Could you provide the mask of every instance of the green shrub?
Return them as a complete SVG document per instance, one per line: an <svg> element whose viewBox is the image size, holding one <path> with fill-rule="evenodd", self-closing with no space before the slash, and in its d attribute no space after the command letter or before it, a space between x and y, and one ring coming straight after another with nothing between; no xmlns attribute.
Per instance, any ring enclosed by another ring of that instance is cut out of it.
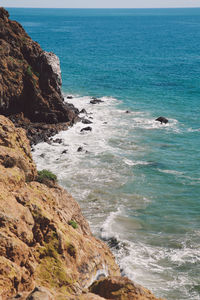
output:
<svg viewBox="0 0 200 300"><path fill-rule="evenodd" d="M29 76L32 77L33 75L32 69L30 65L28 66L26 71Z"/></svg>
<svg viewBox="0 0 200 300"><path fill-rule="evenodd" d="M38 171L37 181L41 183L42 183L46 180L58 181L57 180L57 176L48 170L45 170L45 169L41 171Z"/></svg>
<svg viewBox="0 0 200 300"><path fill-rule="evenodd" d="M71 226L75 229L79 228L78 227L78 225L74 220L70 220L69 222L68 220L68 224Z"/></svg>

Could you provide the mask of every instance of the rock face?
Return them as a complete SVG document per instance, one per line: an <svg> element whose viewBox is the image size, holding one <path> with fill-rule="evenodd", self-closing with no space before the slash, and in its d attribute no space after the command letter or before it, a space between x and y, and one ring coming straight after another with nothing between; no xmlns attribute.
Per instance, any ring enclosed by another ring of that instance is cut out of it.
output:
<svg viewBox="0 0 200 300"><path fill-rule="evenodd" d="M129 296L128 287L132 291L134 284L120 277L120 271L109 248L102 242L93 237L87 222L82 215L79 205L65 190L58 186L56 182L45 179L42 184L37 181L37 171L31 156L29 143L24 130L20 128L15 128L14 124L4 116L0 116L0 239L0 298L4 300L13 299L30 300L45 299L50 300L75 299L86 300L111 299L156 299L155 297L131 298L113 298L109 296L115 295L117 281L118 295L126 289ZM100 276L116 276L103 281L95 282ZM102 290L106 291L103 295Z"/></svg>
<svg viewBox="0 0 200 300"><path fill-rule="evenodd" d="M56 55L42 50L38 43L34 42L27 34L18 22L9 20L9 14L4 8L0 8L0 113L11 118L17 124L27 129L28 136L37 135L37 129L34 133L34 128L38 129L38 124L34 127L35 123L57 124L64 122L72 125L78 118L78 111L73 105L64 103L61 91L61 75L59 59ZM49 136L51 128L51 135L59 126L56 127L51 125L47 128L47 126L43 128L40 124L40 130L47 131Z"/></svg>
<svg viewBox="0 0 200 300"><path fill-rule="evenodd" d="M114 260L113 256L106 245L92 236L87 222L82 215L79 206L71 196L54 182L43 184L36 181L37 175L36 167L32 160L29 143L23 129L14 127L13 123L4 116L0 116L0 230L0 294L3 300L23 292L31 292L37 286L41 286L51 291L55 299L62 299L62 296L77 295L81 294L83 289L88 287L96 278L98 271L102 270L106 274L119 275L119 269ZM79 226L75 229L69 223L73 219Z"/></svg>

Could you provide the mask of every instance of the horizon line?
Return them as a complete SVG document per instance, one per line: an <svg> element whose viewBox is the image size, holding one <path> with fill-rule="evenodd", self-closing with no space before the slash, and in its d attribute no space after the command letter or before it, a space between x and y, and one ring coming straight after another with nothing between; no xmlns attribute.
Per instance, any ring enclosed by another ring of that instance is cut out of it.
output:
<svg viewBox="0 0 200 300"><path fill-rule="evenodd" d="M11 8L19 8L42 9L103 9L101 10L106 9L187 9L200 8L200 6L195 6L193 7L189 6L185 7L187 6L168 7L124 7L104 7L106 8L98 7L87 7L89 8L83 7L77 7L79 8L73 7L75 8L71 7L33 7L17 6L19 7L11 6L0 6L0 7Z"/></svg>

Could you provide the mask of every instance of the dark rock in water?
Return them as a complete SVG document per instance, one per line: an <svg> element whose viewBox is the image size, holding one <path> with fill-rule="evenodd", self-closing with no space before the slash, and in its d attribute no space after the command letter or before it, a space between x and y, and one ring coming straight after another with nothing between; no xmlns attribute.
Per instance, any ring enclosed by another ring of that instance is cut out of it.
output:
<svg viewBox="0 0 200 300"><path fill-rule="evenodd" d="M87 119L82 119L82 123L85 124L92 124L93 122Z"/></svg>
<svg viewBox="0 0 200 300"><path fill-rule="evenodd" d="M129 114L130 113L131 113L128 109L125 113Z"/></svg>
<svg viewBox="0 0 200 300"><path fill-rule="evenodd" d="M64 150L63 150L61 154L65 154L69 151L66 149Z"/></svg>
<svg viewBox="0 0 200 300"><path fill-rule="evenodd" d="M162 117L158 117L155 121L159 121L162 125L162 123L167 124L168 122L168 120L164 117L160 116Z"/></svg>
<svg viewBox="0 0 200 300"><path fill-rule="evenodd" d="M88 126L89 127L82 128L80 132L88 131L92 131L92 127Z"/></svg>
<svg viewBox="0 0 200 300"><path fill-rule="evenodd" d="M92 104L98 104L103 102L105 102L101 100L96 98L91 98L94 99L89 102Z"/></svg>
<svg viewBox="0 0 200 300"><path fill-rule="evenodd" d="M61 144L62 143L62 139L58 138L52 141L55 143Z"/></svg>
<svg viewBox="0 0 200 300"><path fill-rule="evenodd" d="M77 150L77 152L82 152L83 151L83 147L79 147Z"/></svg>
<svg viewBox="0 0 200 300"><path fill-rule="evenodd" d="M107 124L107 122L103 122L103 124Z"/></svg>
<svg viewBox="0 0 200 300"><path fill-rule="evenodd" d="M114 248L118 250L120 249L119 242L115 237L113 237L109 239L108 242L107 242L110 248Z"/></svg>
<svg viewBox="0 0 200 300"><path fill-rule="evenodd" d="M73 99L73 96L67 96L67 99Z"/></svg>
<svg viewBox="0 0 200 300"><path fill-rule="evenodd" d="M78 113L81 114L87 114L87 111L84 109L83 109Z"/></svg>

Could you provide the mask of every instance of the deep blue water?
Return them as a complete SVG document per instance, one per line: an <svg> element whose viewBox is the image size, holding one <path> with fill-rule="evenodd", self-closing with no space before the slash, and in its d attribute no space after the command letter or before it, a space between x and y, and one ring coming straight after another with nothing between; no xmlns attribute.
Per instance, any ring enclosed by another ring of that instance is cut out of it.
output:
<svg viewBox="0 0 200 300"><path fill-rule="evenodd" d="M199 272L200 252L200 149L200 28L200 9L123 9L109 10L50 9L14 9L8 9L12 19L19 21L34 40L38 41L45 50L54 52L59 56L61 63L64 93L82 96L111 97L117 99L112 108L113 124L109 130L113 130L113 136L109 136L108 144L114 151L93 157L104 166L106 162L114 185L105 187L110 191L109 197L94 189L94 194L113 203L112 209L105 209L105 218L110 229L113 221L120 225L121 234L117 237L130 243L128 256L115 253L126 273L133 279L151 288L157 295L172 299L200 299L200 276ZM162 114L169 119L169 125L158 126L154 119ZM94 228L103 226L93 219L88 208L88 218ZM133 113L119 116L119 111L129 110ZM126 160L126 168L119 164L120 160ZM120 178L116 179L113 169L118 171ZM69 191L78 195L75 187ZM118 234L112 228L113 236ZM82 207L87 216L87 208ZM85 200L90 201L86 196ZM93 231L98 235L97 230Z"/></svg>

